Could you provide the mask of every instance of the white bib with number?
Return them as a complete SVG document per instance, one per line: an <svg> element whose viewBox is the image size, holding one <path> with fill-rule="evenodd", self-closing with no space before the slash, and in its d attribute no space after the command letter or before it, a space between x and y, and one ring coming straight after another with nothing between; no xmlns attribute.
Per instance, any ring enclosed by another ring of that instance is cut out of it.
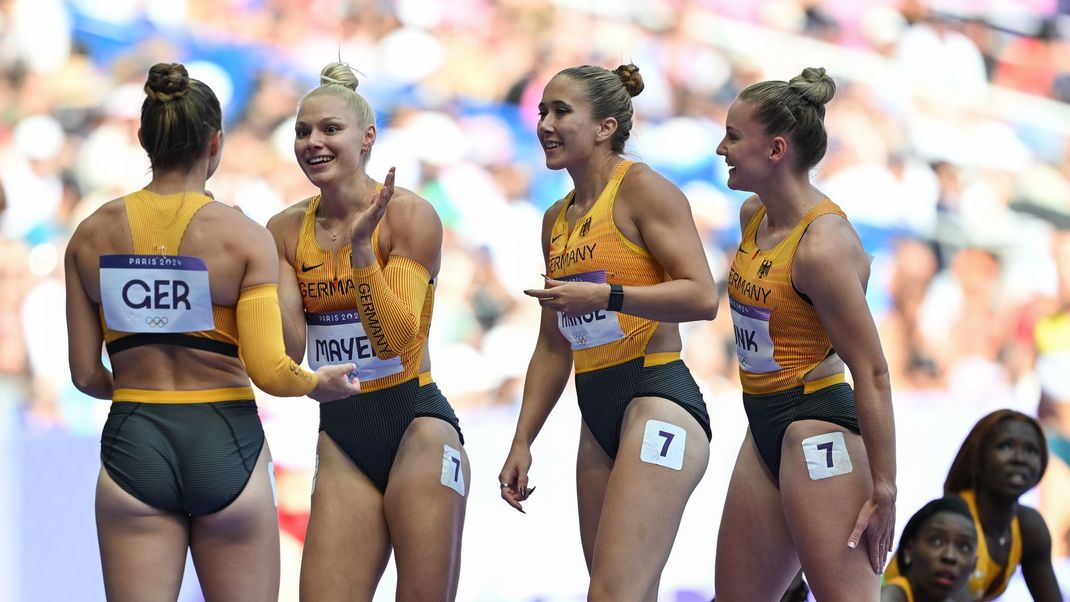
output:
<svg viewBox="0 0 1070 602"><path fill-rule="evenodd" d="M306 313L307 337L307 361L311 369L315 370L324 365L351 363L356 365L358 378L362 381L374 380L402 372L404 368L400 357L396 356L389 359L379 359L375 355L356 310L335 311L337 312Z"/></svg>
<svg viewBox="0 0 1070 602"><path fill-rule="evenodd" d="M558 312L558 326L563 335L569 342L573 350L580 350L595 347L623 339L624 335L616 312L608 310L596 310L587 314L577 316L569 315ZM604 270L598 270L557 278L562 281L578 282L606 283L606 274Z"/></svg>
<svg viewBox="0 0 1070 602"><path fill-rule="evenodd" d="M736 347L739 364L744 371L759 374L775 372L782 369L774 358L774 345L769 331L770 309L743 304L730 297L730 306L735 336Z"/></svg>
<svg viewBox="0 0 1070 602"><path fill-rule="evenodd" d="M186 256L137 255L104 255L99 258L100 297L107 326L112 330L134 333L183 333L213 330L214 324L208 270L202 258Z"/></svg>

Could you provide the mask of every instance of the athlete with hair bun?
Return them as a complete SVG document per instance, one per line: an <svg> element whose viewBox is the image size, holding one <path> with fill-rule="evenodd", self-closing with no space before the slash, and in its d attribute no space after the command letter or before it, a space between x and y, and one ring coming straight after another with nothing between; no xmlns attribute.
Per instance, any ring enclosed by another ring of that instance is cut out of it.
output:
<svg viewBox="0 0 1070 602"><path fill-rule="evenodd" d="M295 364L285 353L277 290L279 268L269 232L240 213L211 199L204 186L219 164L223 146L221 108L213 90L188 75L183 65L161 63L150 68L138 136L151 161L152 179L145 188L105 204L79 225L67 248L65 262L69 358L73 382L83 393L113 401L101 438L101 464L96 493L96 518L106 596L109 601L176 600L189 549L206 599L277 601L280 580L279 533L271 458L249 382L276 396L309 396L322 402L338 399L360 390L349 374L353 365L325 366L312 373ZM102 365L101 345L106 344L112 370Z"/></svg>
<svg viewBox="0 0 1070 602"><path fill-rule="evenodd" d="M544 217L542 239L547 266L545 288L525 291L543 307L539 336L526 375L522 405L512 445L499 477L502 499L518 510L536 487L530 485L531 445L560 396L575 363L577 396L583 420L577 459L577 485L581 542L591 578L588 601L653 600L688 498L706 470L709 457L710 424L702 394L680 356L679 322L714 319L717 306L717 292L688 203L679 189L646 165L621 157L632 127L632 98L644 88L635 65L623 65L612 71L595 65L563 69L545 87L539 107L538 135L549 169L567 169L575 189L548 209Z"/></svg>
<svg viewBox="0 0 1070 602"><path fill-rule="evenodd" d="M310 366L353 362L362 385L361 393L320 407L320 430L310 519L303 553L300 586L302 600L371 600L393 548L398 572L396 600L452 600L456 595L460 565L461 537L471 475L457 416L432 379L427 342L441 257L442 225L432 205L414 193L394 186L393 167L381 184L367 175L365 167L377 135L374 111L356 89L359 82L349 66L332 62L321 71L321 84L301 98L296 121L295 156L304 174L321 192L282 211L269 222L281 261L281 296L287 317L287 349L296 360L306 354Z"/></svg>
<svg viewBox="0 0 1070 602"><path fill-rule="evenodd" d="M894 427L887 363L864 295L871 265L858 237L841 209L810 183L809 172L823 156L828 142L823 123L825 105L835 95L835 83L823 68L809 68L789 81L762 81L743 90L727 112L726 134L717 149L729 166L728 187L755 193L742 206L740 219L743 237L729 274L728 288L744 401L750 424L730 481L717 543L715 586L718 602L779 600L801 566L817 600L873 601L879 597L879 576L892 543L896 500ZM845 381L845 363L853 376L854 390Z"/></svg>

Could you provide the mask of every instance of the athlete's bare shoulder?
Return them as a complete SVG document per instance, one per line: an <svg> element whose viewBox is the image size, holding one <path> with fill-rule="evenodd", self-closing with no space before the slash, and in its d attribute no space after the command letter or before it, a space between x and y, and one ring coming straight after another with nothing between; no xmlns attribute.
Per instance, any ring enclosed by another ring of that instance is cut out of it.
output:
<svg viewBox="0 0 1070 602"><path fill-rule="evenodd" d="M122 197L104 203L78 224L69 243L70 247L77 248L87 244L91 245L98 241L107 240L121 232L125 232L128 228L125 213L125 205Z"/></svg>
<svg viewBox="0 0 1070 602"><path fill-rule="evenodd" d="M752 195L743 202L740 211L740 217L741 231L746 229L749 223L757 212L761 205L761 201L758 195Z"/></svg>
<svg viewBox="0 0 1070 602"><path fill-rule="evenodd" d="M424 226L431 225L441 228L441 220L433 206L429 201L413 191L399 187L395 187L393 196L387 208L387 218L392 224L402 222Z"/></svg>

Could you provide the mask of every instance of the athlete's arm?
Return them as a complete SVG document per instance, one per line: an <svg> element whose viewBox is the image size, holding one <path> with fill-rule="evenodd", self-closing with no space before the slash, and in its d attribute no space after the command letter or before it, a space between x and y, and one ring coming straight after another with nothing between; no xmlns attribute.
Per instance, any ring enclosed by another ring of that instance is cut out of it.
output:
<svg viewBox="0 0 1070 602"><path fill-rule="evenodd" d="M714 319L718 304L716 287L686 198L678 188L644 164L633 165L622 182L616 201L614 217L621 232L632 241L645 247L666 271L671 280L649 286L623 286L623 313L658 321L677 322ZM536 291L531 295L543 301L543 307L570 315L580 315L607 308L610 295L610 285L548 280L548 291Z"/></svg>
<svg viewBox="0 0 1070 602"><path fill-rule="evenodd" d="M277 281L279 274L279 259L270 233L249 219L234 229L247 246L246 267L236 308L240 358L254 383L267 393L278 396L296 396L307 395L319 401L330 401L359 393L359 384L350 381L347 375L356 369L353 364L327 365L312 373L295 363L286 353L282 335L282 321L277 292Z"/></svg>
<svg viewBox="0 0 1070 602"><path fill-rule="evenodd" d="M849 545L856 545L864 528L869 530L868 539L873 570L879 573L890 550L894 531L896 488L895 434L888 367L873 319L865 298L864 286L869 274L869 261L855 232L848 222L834 214L815 219L799 244L792 271L792 279L796 288L810 298L836 352L849 368L854 381L857 414L862 435L869 458L874 487L873 494L861 511Z"/></svg>
<svg viewBox="0 0 1070 602"><path fill-rule="evenodd" d="M1021 570L1032 599L1038 602L1057 602L1062 599L1052 563L1051 550L1052 545L1050 532L1041 514L1031 507L1019 506L1018 515L1022 540L1022 548Z"/></svg>
<svg viewBox="0 0 1070 602"><path fill-rule="evenodd" d="M625 287L623 312L654 320L673 322L715 319L718 307L718 294L687 198L676 186L644 164L637 164L623 181L618 202L625 201L620 209L626 209L637 228L643 244L671 277L670 281L647 287Z"/></svg>
<svg viewBox="0 0 1070 602"><path fill-rule="evenodd" d="M104 366L102 360L103 335L100 321L98 305L90 299L82 283L78 263L78 255L81 248L87 244L84 228L92 228L92 217L79 226L70 240L65 253L66 313L69 361L72 381L80 391L95 398L111 399L114 387L112 374Z"/></svg>
<svg viewBox="0 0 1070 602"><path fill-rule="evenodd" d="M556 404L568 380L572 367L572 351L568 342L557 327L557 312L544 306L542 310L538 339L526 372L521 407L510 451L499 477L499 482L508 486L501 490L502 497L512 506L523 513L521 502L528 497L528 473L531 463L530 447ZM548 257L548 242L555 217L560 210L561 202L557 202L549 209L544 217L542 234L544 257Z"/></svg>
<svg viewBox="0 0 1070 602"><path fill-rule="evenodd" d="M303 212L298 214L293 208L289 208L272 217L267 224L267 228L273 236L279 259L278 297L282 316L283 336L287 355L299 364L303 360L306 342L306 331L302 299L293 262L296 262L296 237L300 227L300 222L294 214L303 216Z"/></svg>
<svg viewBox="0 0 1070 602"><path fill-rule="evenodd" d="M881 592L880 602L908 602L908 599L903 589L897 584L890 584L882 587Z"/></svg>
<svg viewBox="0 0 1070 602"><path fill-rule="evenodd" d="M399 190L391 204L389 212L384 209L389 237L387 263L381 270L369 240L354 237L352 261L354 283L357 287L358 309L365 331L377 357L384 359L396 356L419 336L421 313L432 278L437 273L441 256L442 234L441 221L430 203L411 192ZM393 187L391 171L383 190ZM384 196L385 192L377 197L376 203ZM374 202L369 211L376 209Z"/></svg>

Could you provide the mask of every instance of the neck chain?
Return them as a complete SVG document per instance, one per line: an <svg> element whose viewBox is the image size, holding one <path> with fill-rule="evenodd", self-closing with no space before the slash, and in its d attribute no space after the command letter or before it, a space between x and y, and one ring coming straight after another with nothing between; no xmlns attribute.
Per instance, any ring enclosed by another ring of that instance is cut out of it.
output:
<svg viewBox="0 0 1070 602"><path fill-rule="evenodd" d="M337 229L337 231L333 231L325 226L323 223L323 218L321 217L319 218L320 222L320 226L330 235L330 240L333 242L337 240L338 231L342 231L342 227L348 224L352 218L351 214Z"/></svg>
<svg viewBox="0 0 1070 602"><path fill-rule="evenodd" d="M323 222L326 216L317 215L317 220L319 221L320 225L330 236L330 240L335 243L339 232L344 229L360 211L355 211L350 213L336 230L332 230L326 227ZM369 204L374 197L376 190L376 186L373 182L369 196ZM322 206L322 197L321 195L320 206L317 210L317 214L319 213Z"/></svg>

